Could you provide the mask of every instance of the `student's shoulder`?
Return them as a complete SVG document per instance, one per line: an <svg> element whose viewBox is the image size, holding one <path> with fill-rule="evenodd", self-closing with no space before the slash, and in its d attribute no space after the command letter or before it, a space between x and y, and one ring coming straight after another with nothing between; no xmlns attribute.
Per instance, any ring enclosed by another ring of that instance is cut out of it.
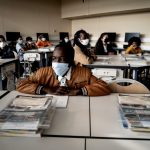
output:
<svg viewBox="0 0 150 150"><path fill-rule="evenodd" d="M43 67L37 70L37 73L43 73L41 74L45 73L44 74L46 73L51 74L53 71L52 67L50 66L46 67Z"/></svg>

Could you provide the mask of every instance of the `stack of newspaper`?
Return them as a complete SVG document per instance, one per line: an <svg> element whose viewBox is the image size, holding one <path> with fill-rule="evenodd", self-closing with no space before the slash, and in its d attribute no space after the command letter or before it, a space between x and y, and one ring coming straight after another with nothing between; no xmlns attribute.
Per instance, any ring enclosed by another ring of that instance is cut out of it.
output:
<svg viewBox="0 0 150 150"><path fill-rule="evenodd" d="M119 102L119 107L122 118L122 120L124 127L129 127L131 130L136 131L143 131L150 132L150 95L141 96L129 95L120 95L118 96Z"/></svg>
<svg viewBox="0 0 150 150"><path fill-rule="evenodd" d="M37 96L33 97L34 96L25 96L19 95L11 101L9 105L0 112L0 135L9 136L40 136L43 129L46 129L50 127L50 124L55 111L55 108L53 104L52 106L52 101L53 97L41 97Z"/></svg>

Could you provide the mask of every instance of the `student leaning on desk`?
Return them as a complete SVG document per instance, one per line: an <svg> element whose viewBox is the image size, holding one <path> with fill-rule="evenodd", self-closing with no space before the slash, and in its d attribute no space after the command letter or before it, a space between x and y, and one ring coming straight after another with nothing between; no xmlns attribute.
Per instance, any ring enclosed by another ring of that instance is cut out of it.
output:
<svg viewBox="0 0 150 150"><path fill-rule="evenodd" d="M48 94L46 93L61 95L82 95L97 96L106 95L110 93L111 91L107 84L103 81L99 79L92 75L91 71L87 68L83 67L79 65L74 66L74 49L63 44L60 44L55 47L52 58L52 67L49 67L41 68L34 74L28 78L21 81L19 82L17 86L17 90L24 93L35 94Z"/></svg>
<svg viewBox="0 0 150 150"><path fill-rule="evenodd" d="M38 41L36 42L36 46L39 48L48 47L54 45L49 41L47 41L45 36L42 34L38 37Z"/></svg>
<svg viewBox="0 0 150 150"><path fill-rule="evenodd" d="M125 54L136 54L140 55L142 53L142 49L140 48L141 42L140 38L138 37L134 37L130 38L128 42L128 46L125 52Z"/></svg>

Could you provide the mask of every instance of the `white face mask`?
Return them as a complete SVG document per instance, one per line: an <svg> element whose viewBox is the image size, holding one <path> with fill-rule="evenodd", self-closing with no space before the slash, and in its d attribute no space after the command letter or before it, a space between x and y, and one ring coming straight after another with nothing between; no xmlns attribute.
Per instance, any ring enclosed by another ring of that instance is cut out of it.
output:
<svg viewBox="0 0 150 150"><path fill-rule="evenodd" d="M79 38L80 43L85 46L88 45L89 41L89 39L86 39L82 40Z"/></svg>
<svg viewBox="0 0 150 150"><path fill-rule="evenodd" d="M62 77L69 69L69 64L68 63L64 63L52 62L52 67L53 69L56 74L57 75Z"/></svg>
<svg viewBox="0 0 150 150"><path fill-rule="evenodd" d="M67 38L64 39L65 43L66 43L70 40Z"/></svg>
<svg viewBox="0 0 150 150"><path fill-rule="evenodd" d="M23 43L23 40L18 40L18 43L21 44Z"/></svg>
<svg viewBox="0 0 150 150"><path fill-rule="evenodd" d="M32 44L32 42L30 41L28 41L28 44Z"/></svg>
<svg viewBox="0 0 150 150"><path fill-rule="evenodd" d="M0 48L4 48L6 45L6 43L4 42L0 42Z"/></svg>
<svg viewBox="0 0 150 150"><path fill-rule="evenodd" d="M46 38L43 38L40 40L45 41L46 41Z"/></svg>

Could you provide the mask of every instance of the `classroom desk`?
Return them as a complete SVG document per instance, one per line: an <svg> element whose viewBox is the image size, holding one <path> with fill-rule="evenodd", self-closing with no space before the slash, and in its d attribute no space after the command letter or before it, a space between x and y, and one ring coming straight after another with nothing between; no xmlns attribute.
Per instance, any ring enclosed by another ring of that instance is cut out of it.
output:
<svg viewBox="0 0 150 150"><path fill-rule="evenodd" d="M118 106L118 97L117 99L118 94L111 94L107 96L95 97L90 97L90 101L91 119L91 136L94 137L112 138L127 139L149 139L150 141L150 133L146 132L134 132L129 129L124 128L122 124L122 120L121 120L119 111Z"/></svg>
<svg viewBox="0 0 150 150"><path fill-rule="evenodd" d="M57 109L55 116L52 122L52 125L50 129L45 131L43 134L45 136L53 135L58 136L73 136L82 137L86 137L90 136L90 132L89 107L89 97L75 96L70 96L69 99L68 107L65 109Z"/></svg>
<svg viewBox="0 0 150 150"><path fill-rule="evenodd" d="M33 137L0 137L0 145L3 150L11 150L13 149L18 150L22 149L23 150L27 149L38 150L64 150L68 149L75 150L94 150L101 149L103 150L108 149L121 150L119 149L125 150L129 149L133 150L137 149L138 150L142 149L143 150L148 150L150 146L150 133L138 132L134 132L129 129L122 128L122 125L119 112L118 113L117 96L119 94L112 94L107 96L92 97L84 96L70 96L68 103L67 108L57 108L50 128L43 133L41 138L37 137L31 138ZM9 103L11 99L20 93L15 91L14 90L1 99L0 104L0 111L4 107Z"/></svg>
<svg viewBox="0 0 150 150"><path fill-rule="evenodd" d="M7 90L0 90L0 99L5 96L8 92Z"/></svg>
<svg viewBox="0 0 150 150"><path fill-rule="evenodd" d="M20 137L0 137L0 146L1 150L85 150L85 141L84 139L70 138L64 138L46 137L42 138Z"/></svg>
<svg viewBox="0 0 150 150"><path fill-rule="evenodd" d="M120 55L98 55L97 58L98 59L91 64L84 65L90 68L108 68L123 69L128 69L129 67L129 66L126 62L124 58Z"/></svg>
<svg viewBox="0 0 150 150"><path fill-rule="evenodd" d="M124 71L124 73L123 77L126 78L130 78L130 70L132 73L132 78L136 80L140 81L140 78L138 78L138 71L141 70L145 70L145 78L148 79L148 77L150 70L150 62L149 62L143 57L135 55L102 55L98 55L98 57L96 61L91 64L84 65L87 67L92 69L95 68L107 68L120 69ZM140 62L137 61L141 61L141 65Z"/></svg>
<svg viewBox="0 0 150 150"><path fill-rule="evenodd" d="M87 139L86 142L86 150L149 150L150 146L150 141L136 140L126 140L110 139Z"/></svg>
<svg viewBox="0 0 150 150"><path fill-rule="evenodd" d="M49 64L49 59L48 59L50 54L54 51L53 50L49 48L42 48L41 50L39 49L34 49L23 52L26 53L39 53L40 55L40 67L48 66ZM45 58L46 62L47 63L43 64L42 59Z"/></svg>
<svg viewBox="0 0 150 150"><path fill-rule="evenodd" d="M128 78L128 72L129 66L126 62L124 58L123 59L122 55L97 55L97 60L92 63L93 64L89 64L83 65L91 69L98 68L100 68L115 69L119 71L120 70L122 71L120 72L119 74L117 73L120 76L120 73L121 73L122 78L125 77L123 78ZM121 72L122 72L123 69L123 73L122 74Z"/></svg>
<svg viewBox="0 0 150 150"><path fill-rule="evenodd" d="M0 90L4 89L3 88L2 85L2 77L1 73L5 73L9 71L16 72L16 64L18 61L18 59L0 59Z"/></svg>

